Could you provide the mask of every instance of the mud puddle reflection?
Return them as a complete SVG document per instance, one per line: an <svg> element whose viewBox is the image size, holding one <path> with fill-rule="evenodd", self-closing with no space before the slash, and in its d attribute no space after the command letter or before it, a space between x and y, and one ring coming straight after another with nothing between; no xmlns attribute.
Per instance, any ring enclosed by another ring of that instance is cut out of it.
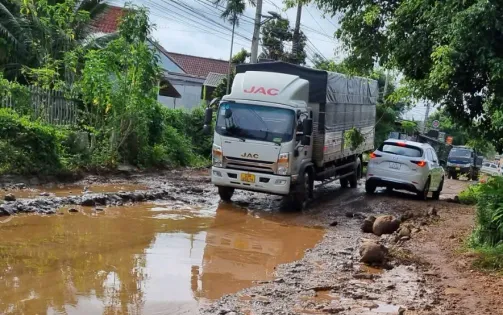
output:
<svg viewBox="0 0 503 315"><path fill-rule="evenodd" d="M80 195L85 192L92 193L112 193L122 191L146 190L148 188L144 185L124 184L94 184L89 186L83 185L60 185L40 186L32 188L22 189L18 189L0 190L0 197L2 200L5 195L12 193L18 198L34 198L38 197L42 194L47 194L51 196L61 197L65 197L73 195Z"/></svg>
<svg viewBox="0 0 503 315"><path fill-rule="evenodd" d="M196 314L200 304L253 285L253 281L272 279L275 265L301 259L305 249L314 246L323 236L324 230L281 224L277 221L250 215L245 211L229 205L220 205L217 210L166 202L118 208L108 208L103 211L95 211L89 208L82 208L80 213L69 213L62 210L63 215L49 216L28 215L14 217L0 226L0 314Z"/></svg>

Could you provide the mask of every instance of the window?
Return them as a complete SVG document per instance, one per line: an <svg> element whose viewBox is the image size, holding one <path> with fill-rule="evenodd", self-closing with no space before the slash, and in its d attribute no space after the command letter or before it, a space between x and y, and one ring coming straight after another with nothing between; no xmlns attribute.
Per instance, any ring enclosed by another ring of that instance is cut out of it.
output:
<svg viewBox="0 0 503 315"><path fill-rule="evenodd" d="M426 152L426 157L428 161L432 162L434 160L433 158L432 151L431 149L427 149Z"/></svg>
<svg viewBox="0 0 503 315"><path fill-rule="evenodd" d="M431 150L431 152L433 159L432 161L436 161L437 163L439 162L438 157L435 151L436 150Z"/></svg>
<svg viewBox="0 0 503 315"><path fill-rule="evenodd" d="M400 143L385 143L380 146L379 151L386 153L404 156L410 157L414 157L418 158L423 156L423 152L420 148L413 146Z"/></svg>

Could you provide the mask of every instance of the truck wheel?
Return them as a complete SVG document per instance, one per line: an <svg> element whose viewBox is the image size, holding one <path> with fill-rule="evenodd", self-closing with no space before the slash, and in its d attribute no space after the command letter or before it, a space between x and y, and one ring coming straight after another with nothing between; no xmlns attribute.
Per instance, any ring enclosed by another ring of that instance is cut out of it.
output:
<svg viewBox="0 0 503 315"><path fill-rule="evenodd" d="M479 176L478 172L474 171L472 175L471 180L476 181L478 180L478 174Z"/></svg>
<svg viewBox="0 0 503 315"><path fill-rule="evenodd" d="M438 200L440 199L440 195L443 188L444 180L444 178L442 178L441 183L440 183L438 188L436 192L435 190L432 195L433 196L433 200Z"/></svg>
<svg viewBox="0 0 503 315"><path fill-rule="evenodd" d="M368 182L366 182L365 185L365 189L367 194L374 194L376 189L376 186L375 185Z"/></svg>
<svg viewBox="0 0 503 315"><path fill-rule="evenodd" d="M347 188L349 184L349 182L347 178L341 178L340 181L341 188Z"/></svg>
<svg viewBox="0 0 503 315"><path fill-rule="evenodd" d="M310 175L309 171L305 171L302 182L298 183L294 190L291 193L291 197L292 205L295 210L299 211L305 209L310 196L312 196L313 186L313 180Z"/></svg>
<svg viewBox="0 0 503 315"><path fill-rule="evenodd" d="M428 178L422 191L419 191L416 193L418 198L421 200L427 201L428 195L430 188L430 178Z"/></svg>
<svg viewBox="0 0 503 315"><path fill-rule="evenodd" d="M360 164L361 166L360 160L358 157L355 162L356 166L354 169L354 174L348 177L350 186L352 188L357 188L358 186L358 181L361 176L361 169Z"/></svg>
<svg viewBox="0 0 503 315"><path fill-rule="evenodd" d="M231 200L231 199L235 190L234 188L229 187L225 187L219 186L218 188L218 192L221 199L222 200L226 202L232 201Z"/></svg>
<svg viewBox="0 0 503 315"><path fill-rule="evenodd" d="M458 174L459 173L455 172L452 174L452 178L455 180L459 179L458 178Z"/></svg>

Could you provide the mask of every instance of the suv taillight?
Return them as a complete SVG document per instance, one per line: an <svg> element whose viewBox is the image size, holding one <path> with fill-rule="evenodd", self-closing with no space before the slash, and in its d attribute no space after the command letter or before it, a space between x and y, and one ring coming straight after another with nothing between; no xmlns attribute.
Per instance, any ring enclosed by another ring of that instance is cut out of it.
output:
<svg viewBox="0 0 503 315"><path fill-rule="evenodd" d="M422 160L420 161L410 161L413 163L419 166L419 167L423 167L426 166L426 161Z"/></svg>
<svg viewBox="0 0 503 315"><path fill-rule="evenodd" d="M381 155L379 155L374 152L373 151L370 155L370 158L373 159L379 157L381 157Z"/></svg>

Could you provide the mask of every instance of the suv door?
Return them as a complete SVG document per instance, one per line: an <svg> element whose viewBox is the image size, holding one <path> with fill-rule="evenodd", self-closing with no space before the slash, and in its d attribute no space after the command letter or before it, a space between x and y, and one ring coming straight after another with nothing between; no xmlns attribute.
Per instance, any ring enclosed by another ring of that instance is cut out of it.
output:
<svg viewBox="0 0 503 315"><path fill-rule="evenodd" d="M440 185L442 178L444 174L443 167L440 165L438 157L435 151L432 149L433 162L435 166L435 171L437 178L437 185ZM437 188L439 187L437 186L436 186Z"/></svg>
<svg viewBox="0 0 503 315"><path fill-rule="evenodd" d="M432 149L428 148L426 149L425 150L425 156L428 163L429 168L430 184L430 189L434 190L437 186L438 185L437 180L438 180L437 175L435 171L436 170L434 160L432 153Z"/></svg>

